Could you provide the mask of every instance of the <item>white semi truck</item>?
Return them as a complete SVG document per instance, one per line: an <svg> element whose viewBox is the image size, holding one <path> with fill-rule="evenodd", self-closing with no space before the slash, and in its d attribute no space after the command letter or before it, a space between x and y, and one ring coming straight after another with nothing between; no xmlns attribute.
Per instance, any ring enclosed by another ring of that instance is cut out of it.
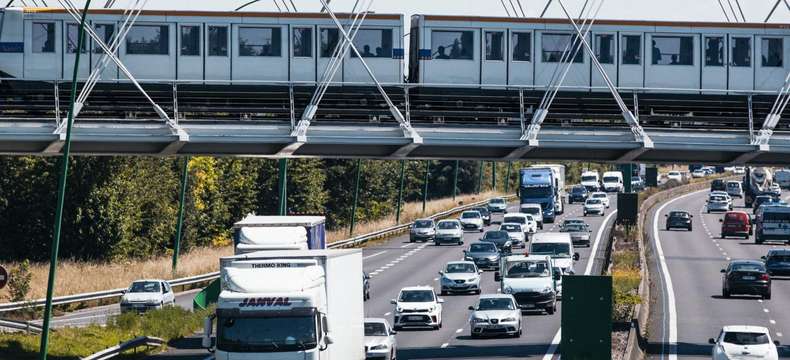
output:
<svg viewBox="0 0 790 360"><path fill-rule="evenodd" d="M365 358L364 345L364 318L362 286L362 250L345 250L263 251L222 258L220 262L221 290L215 315L206 319L203 338L203 346L214 352L216 360L361 360ZM212 331L216 323L215 341L212 345Z"/></svg>

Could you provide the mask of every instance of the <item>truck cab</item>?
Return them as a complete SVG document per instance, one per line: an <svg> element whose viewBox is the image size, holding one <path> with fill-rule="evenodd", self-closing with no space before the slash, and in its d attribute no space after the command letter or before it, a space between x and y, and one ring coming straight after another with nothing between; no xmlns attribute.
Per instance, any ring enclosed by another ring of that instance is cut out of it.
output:
<svg viewBox="0 0 790 360"><path fill-rule="evenodd" d="M529 168L521 170L519 192L520 204L537 204L541 207L543 222L548 223L552 223L561 210L558 205L562 202L558 203L559 191L555 184L555 178L554 171L549 168Z"/></svg>
<svg viewBox="0 0 790 360"><path fill-rule="evenodd" d="M557 282L561 280L562 274L555 269L554 262L550 256L540 255L515 255L500 258L500 271L495 273L495 281L500 282L501 293L513 295L519 308L523 311L544 311L550 315L556 311L557 299Z"/></svg>

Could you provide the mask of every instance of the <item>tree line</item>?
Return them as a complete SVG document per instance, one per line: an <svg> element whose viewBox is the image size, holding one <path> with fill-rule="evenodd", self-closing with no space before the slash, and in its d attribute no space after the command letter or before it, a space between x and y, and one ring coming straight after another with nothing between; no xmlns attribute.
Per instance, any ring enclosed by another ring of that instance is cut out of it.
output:
<svg viewBox="0 0 790 360"><path fill-rule="evenodd" d="M143 258L172 252L179 200L181 158L123 157L75 157L71 160L62 231L60 257L78 260L120 261L132 258ZM248 214L277 215L279 201L277 160L236 158L194 157L189 160L182 249L198 246L221 246L229 243L231 225ZM58 158L30 157L0 157L0 250L0 260L16 261L26 259L37 261L48 259L52 235L58 171ZM287 192L287 209L289 214L313 214L326 216L328 229L346 228L350 223L357 160L317 159L290 159L288 163ZM356 217L358 222L374 220L393 214L397 206L401 161L362 160L358 204ZM403 201L422 201L427 169L428 179L428 200L451 196L456 161L405 161ZM497 163L494 183L493 162L459 161L457 194L473 193L495 187L515 193L518 169L529 164L520 162L511 164L510 181L506 186L508 163ZM568 163L568 182L576 182L582 167L601 169L601 165Z"/></svg>

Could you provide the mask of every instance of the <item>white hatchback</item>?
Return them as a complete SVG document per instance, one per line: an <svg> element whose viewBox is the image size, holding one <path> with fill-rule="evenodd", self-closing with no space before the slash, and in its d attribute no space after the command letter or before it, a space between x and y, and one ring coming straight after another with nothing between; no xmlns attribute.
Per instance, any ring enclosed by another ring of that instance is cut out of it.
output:
<svg viewBox="0 0 790 360"><path fill-rule="evenodd" d="M404 287L400 292L397 299L390 300L395 307L393 328L398 330L404 327L429 327L435 329L441 328L442 324L442 306L444 300L437 297L432 287L426 286Z"/></svg>
<svg viewBox="0 0 790 360"><path fill-rule="evenodd" d="M756 326L725 326L716 339L709 339L709 343L714 346L712 352L712 359L717 360L740 359L765 359L774 360L778 359L778 354L777 347L780 346L779 341L772 342L770 334L767 328Z"/></svg>
<svg viewBox="0 0 790 360"><path fill-rule="evenodd" d="M597 199L601 200L602 204L606 207L604 208L609 208L610 206L610 201L606 193L602 192L594 192L590 197L590 198Z"/></svg>
<svg viewBox="0 0 790 360"><path fill-rule="evenodd" d="M167 281L156 279L142 280L134 281L127 290L125 290L120 303L121 312L128 312L132 311L139 312L144 312L149 310L160 309L166 306L171 306L175 305L175 298L173 290Z"/></svg>

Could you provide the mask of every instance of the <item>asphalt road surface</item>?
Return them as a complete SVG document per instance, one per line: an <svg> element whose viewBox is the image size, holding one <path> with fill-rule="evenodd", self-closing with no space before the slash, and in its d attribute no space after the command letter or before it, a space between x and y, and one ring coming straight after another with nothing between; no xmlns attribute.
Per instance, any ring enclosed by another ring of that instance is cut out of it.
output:
<svg viewBox="0 0 790 360"><path fill-rule="evenodd" d="M559 342L560 312L550 315L534 313L524 314L522 319L524 332L521 338L471 339L468 323L469 306L475 305L478 295L444 295L443 316L443 327L438 330L402 330L397 333L398 348L397 357L402 360L411 359L520 359L528 358L551 359L555 356ZM365 317L384 317L392 322L394 306L390 302L404 286L431 285L439 291L439 272L447 262L462 259L462 251L482 236L480 232L467 232L463 246L435 246L431 243L410 243L407 235L396 237L382 244L364 249L363 254L365 271L371 274L371 299L365 303ZM604 220L611 224L617 201L612 198L612 208L607 210L606 217L586 217L593 230L591 239L600 238L599 245L576 249L582 257L575 265L576 274L600 274L607 235L601 231ZM203 360L210 354L201 348L199 338L193 337L172 344L168 352L150 357L154 359ZM555 224L545 224L544 231L557 231L559 224L564 218L582 217L582 206L570 205ZM493 272L484 272L481 285L483 293L497 293L500 284L493 281ZM494 215L492 226L485 230L494 229L503 215ZM595 262L589 264L591 249L597 249ZM512 206L510 210L516 211L518 206Z"/></svg>
<svg viewBox="0 0 790 360"><path fill-rule="evenodd" d="M757 297L737 296L727 299L721 297L722 277L720 272L731 259L753 259L758 260L773 248L785 248L785 244L773 244L755 245L753 235L748 241L741 238L720 239L720 223L723 213L706 214L705 202L708 194L706 190L678 197L658 206L654 212L650 214L646 229L653 239L653 253L658 261L651 264L651 277L658 290L658 300L651 310L653 318L649 331L649 351L652 358L661 359L687 358L710 359L712 348L708 343L708 338L715 338L724 325L753 325L767 327L774 339L784 343L790 340L790 278L773 278L772 299L764 301ZM694 215L692 232L681 230L664 231L665 214L673 210L685 210ZM751 214L751 209L743 209L743 200L735 199L734 210L744 210ZM780 357L790 357L786 348L780 348Z"/></svg>

